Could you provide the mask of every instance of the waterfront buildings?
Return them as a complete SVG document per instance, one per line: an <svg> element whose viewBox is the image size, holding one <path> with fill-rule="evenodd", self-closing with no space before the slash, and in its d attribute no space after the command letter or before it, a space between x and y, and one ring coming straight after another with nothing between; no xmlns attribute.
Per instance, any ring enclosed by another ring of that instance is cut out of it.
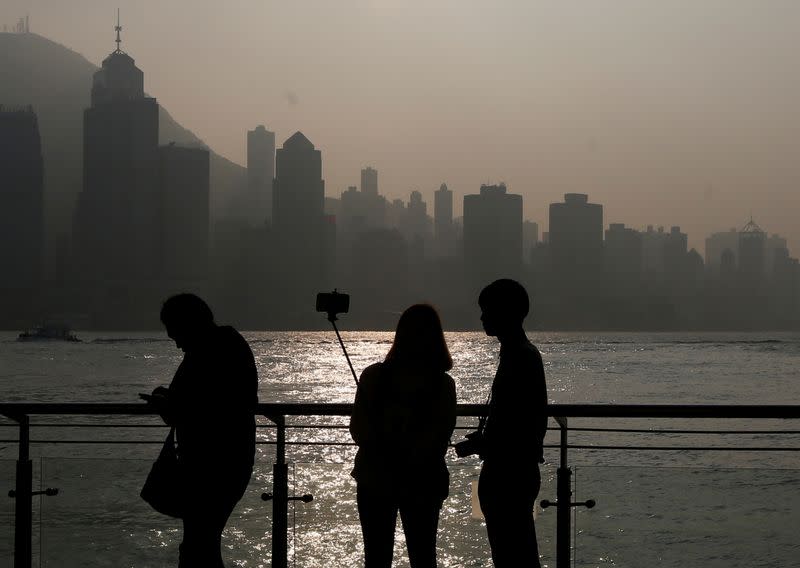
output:
<svg viewBox="0 0 800 568"><path fill-rule="evenodd" d="M267 130L264 125L259 125L253 130L247 132L247 196L244 200L244 216L252 226L260 226L272 219L272 187L275 169L275 133Z"/></svg>
<svg viewBox="0 0 800 568"><path fill-rule="evenodd" d="M584 295L595 286L602 271L603 253L603 205L589 203L587 194L569 193L564 195L564 203L552 203L549 208L549 242L551 267L558 286L567 294L577 294Z"/></svg>
<svg viewBox="0 0 800 568"><path fill-rule="evenodd" d="M156 99L144 95L142 71L137 68L133 59L118 48L103 61L102 66L94 75L91 93L91 106L84 111L84 178L76 209L73 237L76 275L87 287L115 281L122 287L128 282L155 279L158 270L159 231L152 229L159 226L158 163L158 107Z"/></svg>
<svg viewBox="0 0 800 568"><path fill-rule="evenodd" d="M0 309L3 319L30 325L26 320L34 316L42 279L44 228L44 170L40 136L37 115L31 107L19 108L6 108L0 106L0 198L0 270L4 276L0 280Z"/></svg>
<svg viewBox="0 0 800 568"><path fill-rule="evenodd" d="M208 270L209 192L209 153L203 148L159 147L159 111L156 99L145 96L142 71L136 67L134 59L120 49L119 29L117 25L117 49L108 56L93 77L90 107L84 110L83 152L84 176L74 215L72 249L71 286L74 292L72 309L88 317L91 325L107 325L150 326L157 318L158 307L166 294L185 288L189 282L193 290L202 291Z"/></svg>
<svg viewBox="0 0 800 568"><path fill-rule="evenodd" d="M439 189L434 194L434 250L437 257L451 257L455 255L455 245L456 237L455 228L453 220L453 192L449 190L446 184L442 183Z"/></svg>
<svg viewBox="0 0 800 568"><path fill-rule="evenodd" d="M273 188L273 226L276 242L281 244L276 252L278 263L272 278L277 285L276 292L282 295L287 312L301 321L303 312L308 317L313 316L313 295L329 286L325 267L324 182L322 178L322 164L321 153L302 132L295 132L276 153L276 171Z"/></svg>
<svg viewBox="0 0 800 568"><path fill-rule="evenodd" d="M479 194L468 195L464 196L464 226L463 230L465 271L469 287L474 291L494 280L500 278L520 279L522 272L522 196L508 193L505 183L497 185L481 185Z"/></svg>

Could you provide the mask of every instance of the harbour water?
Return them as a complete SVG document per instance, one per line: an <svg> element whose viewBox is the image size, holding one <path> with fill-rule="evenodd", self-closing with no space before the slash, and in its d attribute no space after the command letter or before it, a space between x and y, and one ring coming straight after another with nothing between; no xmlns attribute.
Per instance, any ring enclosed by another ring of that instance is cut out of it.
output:
<svg viewBox="0 0 800 568"><path fill-rule="evenodd" d="M597 508L576 510L575 566L755 567L797 566L800 550L795 528L800 518L800 457L795 452L663 451L572 450L576 500L596 499ZM530 333L545 361L550 401L555 403L678 404L800 404L800 333ZM34 500L36 560L43 566L174 566L181 524L151 512L138 498L138 491L159 445L103 443L58 445L34 443L36 485L60 487L60 495ZM137 394L168 383L182 355L162 333L79 333L84 343L16 343L12 332L0 334L0 382L3 402L138 402ZM291 491L314 494L314 502L295 504L290 512L290 557L295 566L358 566L361 560L360 533L355 506L355 488L349 476L354 448L343 445L289 446ZM325 332L245 332L258 362L261 402L351 402L356 388L333 334ZM800 431L800 424L784 421L586 420L572 420L570 426L643 429L759 430L763 432L730 436L669 433L573 432L570 441L580 445L759 446L771 448L800 446L798 434L767 434L765 430ZM451 495L445 503L439 537L441 566L491 566L483 523L471 513L470 486L480 467L475 459L458 460L451 454ZM272 445L260 445L257 471L224 536L229 566L269 567L271 504L260 500L262 491L271 491ZM497 343L479 333L448 333L459 402L484 403L497 360ZM141 442L163 439L164 429L154 420L119 417L72 417L53 426L33 428L33 440L72 439ZM390 346L392 333L343 333L356 370L381 359ZM554 510L537 514L543 565L554 566ZM13 500L0 507L0 564L8 565L12 547ZM13 487L16 443L0 441L0 490ZM300 429L290 433L290 440L349 442L346 429ZM555 499L554 472L559 452L547 449L541 498ZM149 424L151 428L63 428L65 422L88 424ZM396 566L406 566L402 538L398 533ZM306 423L346 425L335 418L315 418ZM0 439L15 439L15 429L3 426ZM266 419L259 438L272 440ZM43 417L33 420L39 425L53 422Z"/></svg>

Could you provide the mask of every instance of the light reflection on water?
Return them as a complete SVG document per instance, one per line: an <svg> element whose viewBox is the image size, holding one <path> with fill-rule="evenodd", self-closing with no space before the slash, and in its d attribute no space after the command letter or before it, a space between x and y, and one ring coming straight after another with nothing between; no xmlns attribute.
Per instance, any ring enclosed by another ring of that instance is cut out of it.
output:
<svg viewBox="0 0 800 568"><path fill-rule="evenodd" d="M679 558L669 552L648 558L648 565L672 566L790 565L780 555L795 538L785 534L800 510L797 454L745 454L686 452L614 452L573 450L570 461L576 466L576 499L598 498L596 510L578 510L579 566L637 566L644 541L653 554L687 535L678 528L690 518L696 535L711 534L707 543L689 539ZM780 404L800 401L800 337L794 334L612 334L531 333L544 358L551 402L568 403ZM34 453L49 458L42 486L58 485L63 493L41 501L43 558L53 566L109 566L165 566L173 562L180 537L179 524L150 512L137 496L157 446L34 446ZM80 334L88 342L76 345L15 343L11 334L0 335L0 378L5 400L138 402L137 393L168 383L182 355L161 333L135 337L129 334ZM289 446L293 492L315 494L313 503L291 505L293 528L289 543L297 566L356 566L360 563L361 548L353 482L349 475L354 452L351 446ZM253 348L260 375L260 400L280 402L351 402L356 388L333 332L293 333L245 332ZM469 515L468 486L478 470L478 462L451 458L452 489L440 523L440 560L442 566L489 566L483 524ZM259 446L258 470L225 535L228 558L238 566L269 566L271 505L260 500L262 491L271 491L273 447ZM477 333L448 333L459 402L485 402L499 351L494 340ZM343 332L343 337L357 371L383 358L391 343L392 333ZM571 441L586 444L682 444L696 441L679 434L639 435L574 433ZM754 425L735 421L662 422L572 420L571 426L746 428ZM310 429L289 431L288 440L349 442L347 430ZM546 511L538 521L545 564L552 565L552 512ZM739 519L742 509L754 512L762 540L776 552L759 549ZM159 439L163 430L102 432L106 438ZM78 438L91 435L89 430L37 430L34 438ZM797 438L762 435L746 439L749 444L798 446ZM547 466L541 498L554 498L552 465ZM347 425L347 419L317 417L292 422ZM0 566L9 553L10 535L0 530ZM2 479L13 480L13 461L0 460ZM15 445L0 445L0 458L14 458ZM739 440L703 438L699 444L736 444ZM11 526L10 509L0 511L2 525ZM758 428L788 428L784 423L762 423ZM731 563L726 546L739 555L741 563ZM107 417L87 417L81 421L103 424ZM405 555L400 533L396 543L398 557ZM273 439L273 430L262 429L259 439ZM677 495L686 502L679 509L670 509ZM546 459L556 462L556 450L547 450Z"/></svg>

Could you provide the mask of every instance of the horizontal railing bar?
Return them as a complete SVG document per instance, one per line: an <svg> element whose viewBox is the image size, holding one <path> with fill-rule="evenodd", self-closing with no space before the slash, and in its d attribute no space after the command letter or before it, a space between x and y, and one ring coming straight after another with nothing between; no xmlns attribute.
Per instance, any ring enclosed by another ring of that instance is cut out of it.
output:
<svg viewBox="0 0 800 568"><path fill-rule="evenodd" d="M569 449L582 450L619 450L642 451L709 451L732 452L800 452L800 447L765 447L752 446L742 447L736 446L732 447L716 446L635 446L613 445L577 445L569 444ZM162 445L164 440L46 440L30 440L31 444L61 445L66 444L102 445ZM319 441L306 442L302 441L286 441L285 446L338 446L345 447L356 446L355 442ZM276 441L266 440L268 441L256 441L256 445L276 445ZM555 444L544 444L543 447L547 449L558 449L561 445ZM0 443L17 443L19 440L0 440ZM449 444L449 447L454 447L454 444Z"/></svg>
<svg viewBox="0 0 800 568"><path fill-rule="evenodd" d="M724 418L800 419L800 405L671 405L645 404L641 405L625 404L550 404L548 408L548 416L564 416L575 418ZM140 403L0 403L0 413L11 418L22 415L154 415L155 411L146 404ZM257 406L256 414L264 416L347 416L351 414L352 403L262 403ZM481 416L486 414L487 406L483 404L458 404L457 411L458 416Z"/></svg>
<svg viewBox="0 0 800 568"><path fill-rule="evenodd" d="M765 434L774 435L800 435L800 430L717 430L677 429L639 429L607 428L570 427L566 429L572 432L622 433L663 434L687 434L710 435L723 435L727 434L738 435L761 435ZM557 430L555 427L550 430Z"/></svg>
<svg viewBox="0 0 800 568"><path fill-rule="evenodd" d="M796 452L800 451L800 447L748 447L700 446L633 446L611 445L574 445L570 444L568 449L587 450L622 450L645 451L721 451L744 452Z"/></svg>
<svg viewBox="0 0 800 568"><path fill-rule="evenodd" d="M721 435L800 435L800 430L737 430L683 429L643 429L621 428L579 427L568 427L567 430L574 432L664 434ZM124 428L136 429L140 428L157 429L164 429L168 426L164 424L123 424L91 423L35 423L28 425L32 428ZM316 424L312 425L298 424L285 424L286 429L314 429L323 430L348 429L350 425L342 424ZM256 429L268 429L272 430L277 427L273 424L256 424ZM475 426L456 426L454 430L473 430ZM0 427L11 428L18 428L17 424L0 424ZM559 427L548 427L547 431L560 431Z"/></svg>

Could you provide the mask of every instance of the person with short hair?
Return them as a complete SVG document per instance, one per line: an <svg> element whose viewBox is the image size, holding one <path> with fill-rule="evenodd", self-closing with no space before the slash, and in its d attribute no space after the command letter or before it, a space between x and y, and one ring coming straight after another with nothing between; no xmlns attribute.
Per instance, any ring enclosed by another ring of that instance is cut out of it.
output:
<svg viewBox="0 0 800 568"><path fill-rule="evenodd" d="M484 288L478 299L483 327L487 335L496 337L500 343L500 360L491 389L491 395L480 444L480 455L483 461L478 488L480 505L485 518L488 537L495 567L536 568L540 566L533 514L535 501L540 487L539 463L543 463L543 442L547 426L547 394L544 369L540 353L528 338L522 325L529 312L529 299L525 288L514 280L502 279L493 282Z"/></svg>
<svg viewBox="0 0 800 568"><path fill-rule="evenodd" d="M197 295L185 293L170 297L164 302L160 316L168 335L185 354L169 387L157 387L149 399L169 425L175 426L179 466L183 479L181 488L184 513L182 517L184 532L179 554L179 568L224 568L221 553L221 534L235 506L244 494L252 473L255 454L255 417L258 383L257 370L252 352L247 342L233 327L217 325L210 307Z"/></svg>
<svg viewBox="0 0 800 568"><path fill-rule="evenodd" d="M437 311L431 305L419 304L410 307L400 317L392 346L384 361L367 367L363 372L357 389L349 431L358 447L353 475L357 483L357 504L364 538L365 568L390 568L392 560L396 520L399 511L405 534L411 568L432 568L436 566L436 535L440 510L449 490L449 474L444 457L456 422L456 398L454 381L447 373L453 366Z"/></svg>

